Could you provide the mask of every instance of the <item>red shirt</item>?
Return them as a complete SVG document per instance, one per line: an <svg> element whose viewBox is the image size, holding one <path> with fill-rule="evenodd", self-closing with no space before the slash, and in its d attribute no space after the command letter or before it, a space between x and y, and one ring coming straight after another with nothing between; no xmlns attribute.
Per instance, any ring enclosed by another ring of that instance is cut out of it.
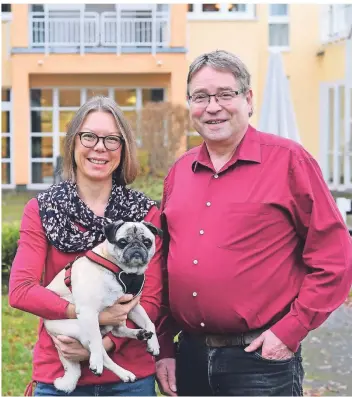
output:
<svg viewBox="0 0 352 397"><path fill-rule="evenodd" d="M44 270L44 286L48 285L57 273L61 271L67 263L75 259L77 254L61 252L47 242L39 214L38 202L33 198L25 207L20 230L20 238L17 253L12 266L9 290L9 300L11 306L47 319L65 319L68 302L40 285L40 281ZM109 353L114 362L126 369L132 371L139 379L155 373L155 359L146 350L146 343L142 341L114 337L110 332L109 336L115 344L115 349ZM39 323L39 337L34 349L33 358L33 380L51 384L58 377L63 376L64 371L51 337L47 333L42 321ZM146 280L141 297L141 303L153 322L158 318L160 308L162 283L161 278L161 240L157 238L156 245L157 251L148 267L146 274ZM89 369L88 362L82 362L82 375L78 383L79 385L98 384L120 381L118 377L105 367L101 377L97 378ZM160 228L160 212L156 207L152 207L145 219ZM129 327L135 327L130 321Z"/></svg>
<svg viewBox="0 0 352 397"><path fill-rule="evenodd" d="M272 325L271 331L294 352L309 331L319 326L347 297L352 281L352 246L349 234L315 160L298 144L293 141L261 132L249 127L243 139L232 157L219 172L215 172L205 144L189 151L174 164L165 181L162 210L167 222L170 238L167 266L170 308L174 321L165 315L158 328L161 344L161 357L172 357L172 337L180 328L193 333L239 333Z"/></svg>

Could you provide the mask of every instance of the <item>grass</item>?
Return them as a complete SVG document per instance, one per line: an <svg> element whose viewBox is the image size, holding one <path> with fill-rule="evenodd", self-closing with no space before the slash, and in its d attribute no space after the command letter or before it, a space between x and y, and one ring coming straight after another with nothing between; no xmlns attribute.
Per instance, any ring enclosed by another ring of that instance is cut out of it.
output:
<svg viewBox="0 0 352 397"><path fill-rule="evenodd" d="M9 307L7 296L2 296L2 396L18 396L23 395L27 383L31 380L32 368L32 351L37 337L38 319L36 316Z"/></svg>

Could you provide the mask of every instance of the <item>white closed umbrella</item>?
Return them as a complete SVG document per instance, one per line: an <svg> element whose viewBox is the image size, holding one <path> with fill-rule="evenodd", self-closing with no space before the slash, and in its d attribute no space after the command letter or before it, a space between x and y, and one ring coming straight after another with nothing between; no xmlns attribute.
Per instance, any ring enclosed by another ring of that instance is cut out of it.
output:
<svg viewBox="0 0 352 397"><path fill-rule="evenodd" d="M300 139L294 112L293 106L290 95L288 80L285 74L281 53L279 52L271 52L269 59L268 69L264 94L259 123L259 130L271 133L300 142Z"/></svg>

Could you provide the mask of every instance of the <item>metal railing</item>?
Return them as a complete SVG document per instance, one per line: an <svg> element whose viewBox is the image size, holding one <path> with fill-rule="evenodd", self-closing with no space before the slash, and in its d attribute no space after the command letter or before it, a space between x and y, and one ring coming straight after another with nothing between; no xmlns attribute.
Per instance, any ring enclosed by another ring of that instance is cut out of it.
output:
<svg viewBox="0 0 352 397"><path fill-rule="evenodd" d="M331 4L327 5L322 5L321 30L321 39L323 43L326 43L346 39L351 32L352 26L352 4Z"/></svg>
<svg viewBox="0 0 352 397"><path fill-rule="evenodd" d="M119 54L123 47L136 48L150 48L151 52L155 52L157 47L165 47L169 45L169 12L145 11L130 11L122 10L119 12L86 12L82 11L70 12L34 12L30 13L30 24L31 38L30 42L32 48L45 48L46 52L50 52L53 48L80 48L80 53L84 52L84 47L114 47Z"/></svg>

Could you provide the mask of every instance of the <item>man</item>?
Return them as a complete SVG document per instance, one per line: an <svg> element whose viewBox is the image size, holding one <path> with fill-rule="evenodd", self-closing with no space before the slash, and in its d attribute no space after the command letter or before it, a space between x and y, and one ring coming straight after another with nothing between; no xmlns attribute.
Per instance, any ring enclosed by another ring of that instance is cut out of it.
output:
<svg viewBox="0 0 352 397"><path fill-rule="evenodd" d="M216 51L198 57L190 66L188 78L188 95L191 118L195 128L204 139L203 145L189 151L174 164L165 180L162 210L169 237L167 264L169 313L165 312L158 326L161 353L157 363L157 373L160 389L169 395L302 395L303 372L300 343L310 331L320 325L347 297L352 282L352 244L345 224L324 181L316 161L298 144L290 140L258 131L248 124L253 111L252 94L248 69L236 56L225 51ZM173 345L174 336L181 330L178 343Z"/></svg>

